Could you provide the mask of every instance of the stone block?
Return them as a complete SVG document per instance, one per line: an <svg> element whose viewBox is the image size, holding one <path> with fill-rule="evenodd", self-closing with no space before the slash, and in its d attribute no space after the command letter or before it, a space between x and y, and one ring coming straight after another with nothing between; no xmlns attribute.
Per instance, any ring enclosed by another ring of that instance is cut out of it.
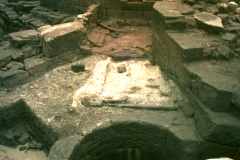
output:
<svg viewBox="0 0 240 160"><path fill-rule="evenodd" d="M60 140L55 143L51 149L49 154L48 157L49 160L64 159L74 156L76 155L72 155L74 150L79 144L79 142L83 137L78 135L74 135ZM66 147L67 146L69 147Z"/></svg>
<svg viewBox="0 0 240 160"><path fill-rule="evenodd" d="M222 20L218 17L216 16L211 13L201 12L203 13L195 14L194 16L197 21L198 27L199 28L209 31L218 32L220 32L224 30L224 25L223 27Z"/></svg>
<svg viewBox="0 0 240 160"><path fill-rule="evenodd" d="M39 74L41 72L47 69L46 62L47 64L46 60L45 60L38 58L32 57L34 58L29 58L24 60L25 68L29 73L31 75Z"/></svg>
<svg viewBox="0 0 240 160"><path fill-rule="evenodd" d="M56 25L41 32L41 36L43 40L43 52L45 56L50 57L48 58L54 57L66 52L75 50L79 48L79 45L85 44L87 40L86 35L86 30L82 23L80 22L71 22L73 23L68 23L57 25Z"/></svg>
<svg viewBox="0 0 240 160"><path fill-rule="evenodd" d="M0 78L1 76L2 85L6 87L12 87L20 84L26 80L29 76L29 73L27 71L19 70L11 70L1 73Z"/></svg>
<svg viewBox="0 0 240 160"><path fill-rule="evenodd" d="M167 5L167 3L165 2L161 2L159 1L155 3L153 7L153 21L156 26L158 26L163 29L183 30L186 28L186 22L185 18L179 11L174 8L170 6L171 7L163 7Z"/></svg>
<svg viewBox="0 0 240 160"><path fill-rule="evenodd" d="M237 35L235 34L229 33L227 33L221 36L222 41L223 40L229 42L233 42L237 40Z"/></svg>
<svg viewBox="0 0 240 160"><path fill-rule="evenodd" d="M0 50L0 67L3 67L7 64L12 60L12 57L10 53L4 50Z"/></svg>
<svg viewBox="0 0 240 160"><path fill-rule="evenodd" d="M194 39L191 35L191 33L168 33L168 34L175 42L178 46L182 53L181 52L183 58L183 62L188 62L200 59L202 56L203 49L202 47L197 40ZM170 45L165 45L168 46Z"/></svg>
<svg viewBox="0 0 240 160"><path fill-rule="evenodd" d="M228 146L232 147L236 147L240 145L239 137L240 127L240 120L227 113L221 112L222 113L212 111L199 103L194 107L197 109L195 113L196 123L199 132L202 137L206 140L214 143Z"/></svg>
<svg viewBox="0 0 240 160"><path fill-rule="evenodd" d="M9 35L11 39L12 44L16 47L27 44L37 44L39 41L38 32L34 30L25 30L27 31L23 31L11 33Z"/></svg>

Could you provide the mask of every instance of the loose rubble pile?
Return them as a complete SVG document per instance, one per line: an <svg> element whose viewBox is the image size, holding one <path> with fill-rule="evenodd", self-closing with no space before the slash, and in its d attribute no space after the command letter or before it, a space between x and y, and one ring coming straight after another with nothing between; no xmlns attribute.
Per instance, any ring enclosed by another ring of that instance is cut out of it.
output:
<svg viewBox="0 0 240 160"><path fill-rule="evenodd" d="M86 30L82 22L73 22L76 16L58 12L47 8L41 7L39 1L20 1L16 3L10 3L0 2L0 31L1 29L0 38L0 76L1 78L0 83L6 87L11 87L25 82L33 73L37 73L36 69L38 65L45 66L45 71L41 70L45 73L47 69L57 63L58 59L51 59L64 53L78 49L79 51L79 45L83 47L83 51L86 38ZM91 10L96 9L93 6L85 16L89 17L91 14ZM69 61L73 57L68 55L68 57L63 59ZM68 41L64 40L68 36ZM53 24L53 27L49 26ZM75 61L77 59L75 55Z"/></svg>

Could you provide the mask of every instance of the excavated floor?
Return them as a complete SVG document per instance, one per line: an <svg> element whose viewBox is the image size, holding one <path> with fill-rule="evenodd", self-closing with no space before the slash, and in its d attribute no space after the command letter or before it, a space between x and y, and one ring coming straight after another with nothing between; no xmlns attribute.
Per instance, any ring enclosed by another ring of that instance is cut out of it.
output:
<svg viewBox="0 0 240 160"><path fill-rule="evenodd" d="M103 106L128 107L154 109L158 109L175 110L179 107L174 103L181 99L181 94L176 85L171 81L166 81L158 66L152 66L150 62L147 60L138 61L134 60L121 62L114 62L109 58L106 60L100 61L96 66L93 72L92 76L84 86L78 90L74 96L73 107L76 107L84 105L93 106Z"/></svg>

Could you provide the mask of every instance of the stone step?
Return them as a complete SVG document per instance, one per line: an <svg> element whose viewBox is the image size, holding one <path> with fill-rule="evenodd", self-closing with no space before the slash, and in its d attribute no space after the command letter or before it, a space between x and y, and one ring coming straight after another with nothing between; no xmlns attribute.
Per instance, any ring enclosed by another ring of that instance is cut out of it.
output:
<svg viewBox="0 0 240 160"><path fill-rule="evenodd" d="M228 61L203 61L193 62L185 64L186 69L193 75L191 78L191 89L194 94L208 107L213 111L224 112L228 112L234 109L235 114L240 114L240 101L239 103L240 95L240 64L240 59L233 59ZM231 107L235 106L235 109Z"/></svg>
<svg viewBox="0 0 240 160"><path fill-rule="evenodd" d="M240 143L239 138L240 140L239 134L238 134L240 130L240 121L239 116L235 117L230 114L226 112L215 112L210 109L203 104L199 99L188 90L187 89L187 94L195 111L194 112L194 118L199 132L202 137L206 140L215 144L219 144L234 147L239 147Z"/></svg>
<svg viewBox="0 0 240 160"><path fill-rule="evenodd" d="M28 28L30 29L34 29L48 25L47 23L43 22L43 20L36 18L31 14L25 14L19 18L24 25Z"/></svg>
<svg viewBox="0 0 240 160"><path fill-rule="evenodd" d="M163 1L163 2L158 1L154 4L153 9L153 22L163 29L169 30L167 29L180 30L185 30L186 28L186 21L185 16L180 13L175 7L170 5L168 6L168 3ZM167 5L168 7L166 7Z"/></svg>
<svg viewBox="0 0 240 160"><path fill-rule="evenodd" d="M37 18L43 20L52 25L60 24L65 18L69 17L69 15L67 14L62 13L58 12L55 12L46 8L42 7L37 7L33 9L32 8L31 13L32 15Z"/></svg>

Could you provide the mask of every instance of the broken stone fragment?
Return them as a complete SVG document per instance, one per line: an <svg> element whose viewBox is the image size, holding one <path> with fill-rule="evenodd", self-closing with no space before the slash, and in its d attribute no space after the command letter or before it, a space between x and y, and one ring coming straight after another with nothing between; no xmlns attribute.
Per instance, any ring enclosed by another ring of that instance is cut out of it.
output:
<svg viewBox="0 0 240 160"><path fill-rule="evenodd" d="M24 64L19 62L13 61L12 61L5 66L7 69L19 70L23 70L24 68Z"/></svg>
<svg viewBox="0 0 240 160"><path fill-rule="evenodd" d="M197 21L198 23L198 27L201 28L205 30L219 32L224 30L224 27L220 18L216 16L211 13L201 12L203 13L195 14L194 17Z"/></svg>
<svg viewBox="0 0 240 160"><path fill-rule="evenodd" d="M122 64L121 65L117 67L118 73L123 73L127 71L126 65Z"/></svg>
<svg viewBox="0 0 240 160"><path fill-rule="evenodd" d="M179 9L178 10L182 15L186 15L193 14L194 13L194 9L190 8L192 7L185 6L183 7L182 7Z"/></svg>
<svg viewBox="0 0 240 160"><path fill-rule="evenodd" d="M28 146L29 149L41 149L42 147L42 143L37 143L33 142L35 143L29 143Z"/></svg>
<svg viewBox="0 0 240 160"><path fill-rule="evenodd" d="M20 146L19 149L19 151L22 151L26 149L28 147L24 146Z"/></svg>
<svg viewBox="0 0 240 160"><path fill-rule="evenodd" d="M228 59L230 54L231 50L228 46L224 45L220 46L217 48L218 53L220 53L219 57L220 55L220 59L222 57Z"/></svg>
<svg viewBox="0 0 240 160"><path fill-rule="evenodd" d="M104 46L104 44L106 40L105 39L105 35L104 34L94 33L89 33L91 34L87 34L89 35L87 36L89 41L95 45L96 46L100 47Z"/></svg>
<svg viewBox="0 0 240 160"><path fill-rule="evenodd" d="M222 34L221 39L229 42L233 42L236 41L237 37L237 35L235 34L229 33L227 33L223 35Z"/></svg>
<svg viewBox="0 0 240 160"><path fill-rule="evenodd" d="M89 47L85 45L81 45L80 48L83 53L89 55L87 54L92 54L92 49Z"/></svg>
<svg viewBox="0 0 240 160"><path fill-rule="evenodd" d="M24 45L22 48L21 54L22 52L22 57L23 59L30 58L38 54L39 52L40 54L41 49L39 47L32 45Z"/></svg>
<svg viewBox="0 0 240 160"><path fill-rule="evenodd" d="M10 62L12 58L11 54L10 54L6 51L0 50L0 67L2 67L9 63Z"/></svg>
<svg viewBox="0 0 240 160"><path fill-rule="evenodd" d="M11 70L1 73L1 75L0 75L3 86L8 87L10 87L20 84L26 80L29 76L29 75L27 71L19 70Z"/></svg>
<svg viewBox="0 0 240 160"><path fill-rule="evenodd" d="M229 1L228 7L229 11L235 11L238 6L238 4L232 1L230 3Z"/></svg>
<svg viewBox="0 0 240 160"><path fill-rule="evenodd" d="M17 140L19 144L24 145L25 145L29 140L30 135L26 132L23 132L23 133L19 139Z"/></svg>
<svg viewBox="0 0 240 160"><path fill-rule="evenodd" d="M227 25L229 22L229 15L227 14L219 14L217 15L220 19L221 17L222 23L223 25Z"/></svg>

